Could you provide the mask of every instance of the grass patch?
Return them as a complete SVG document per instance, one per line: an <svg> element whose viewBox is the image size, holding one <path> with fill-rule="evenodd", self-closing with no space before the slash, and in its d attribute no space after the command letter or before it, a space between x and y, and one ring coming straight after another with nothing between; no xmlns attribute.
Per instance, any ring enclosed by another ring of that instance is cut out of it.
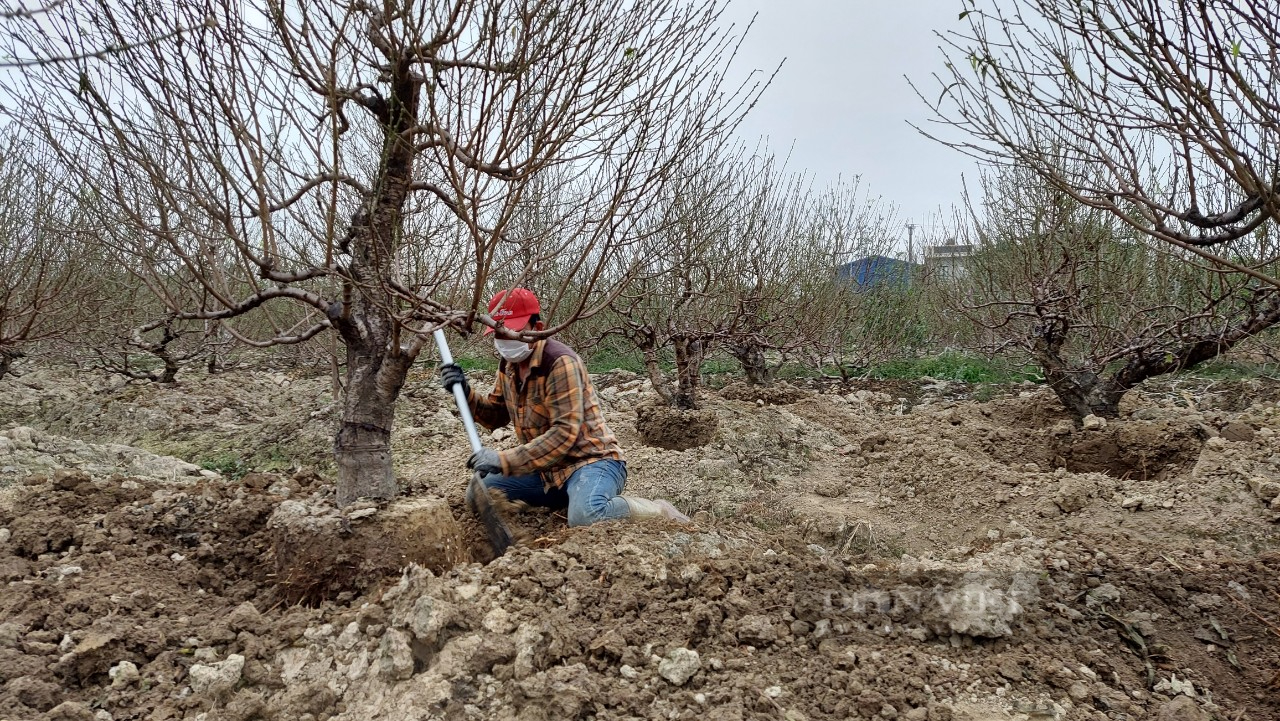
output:
<svg viewBox="0 0 1280 721"><path fill-rule="evenodd" d="M593 353L586 361L588 372L593 374L604 373L615 370L624 370L639 374L646 373L643 358L640 353L628 353L609 350Z"/></svg>
<svg viewBox="0 0 1280 721"><path fill-rule="evenodd" d="M249 465L237 454L230 452L223 452L202 459L196 462L203 469L217 472L232 480L241 480L250 470Z"/></svg>
<svg viewBox="0 0 1280 721"><path fill-rule="evenodd" d="M1217 358L1202 364L1186 372L1188 376L1216 380L1247 380L1262 377L1269 377L1274 378L1280 375L1280 366L1273 364L1259 364L1221 358Z"/></svg>
<svg viewBox="0 0 1280 721"><path fill-rule="evenodd" d="M467 355L455 357L454 362L465 371L481 370L479 371L496 371L499 365L499 361L492 356L475 356Z"/></svg>

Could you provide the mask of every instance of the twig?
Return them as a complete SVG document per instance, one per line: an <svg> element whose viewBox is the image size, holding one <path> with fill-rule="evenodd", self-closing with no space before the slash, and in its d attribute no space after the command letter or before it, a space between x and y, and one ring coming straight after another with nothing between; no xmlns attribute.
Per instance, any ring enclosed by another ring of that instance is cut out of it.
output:
<svg viewBox="0 0 1280 721"><path fill-rule="evenodd" d="M771 697L765 694L763 690L757 689L758 694L763 698L770 702L779 712L784 712L785 714L785 709L780 705Z"/></svg>
<svg viewBox="0 0 1280 721"><path fill-rule="evenodd" d="M1278 637L1280 637L1280 628L1274 625L1264 617L1242 601L1233 595L1227 596L1241 608L1251 615L1265 626Z"/></svg>

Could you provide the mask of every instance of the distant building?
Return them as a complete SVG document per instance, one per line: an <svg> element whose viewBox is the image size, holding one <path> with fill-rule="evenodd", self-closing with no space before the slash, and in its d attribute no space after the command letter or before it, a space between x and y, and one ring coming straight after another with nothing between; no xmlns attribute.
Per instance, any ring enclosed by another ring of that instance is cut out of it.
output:
<svg viewBox="0 0 1280 721"><path fill-rule="evenodd" d="M906 287L911 284L914 270L921 266L904 260L878 255L872 255L837 266L837 277L851 281L862 289L885 286Z"/></svg>
<svg viewBox="0 0 1280 721"><path fill-rule="evenodd" d="M970 245L945 244L939 245L924 246L924 263L925 273L928 277L942 280L963 277L967 272L968 259L973 255L976 246Z"/></svg>

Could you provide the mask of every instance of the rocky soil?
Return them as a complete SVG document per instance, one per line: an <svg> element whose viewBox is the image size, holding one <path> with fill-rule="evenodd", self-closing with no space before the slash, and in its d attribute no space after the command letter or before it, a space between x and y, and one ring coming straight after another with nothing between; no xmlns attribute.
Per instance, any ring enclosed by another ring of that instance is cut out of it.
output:
<svg viewBox="0 0 1280 721"><path fill-rule="evenodd" d="M264 370L186 378L176 386L128 385L114 379L49 367L0 381L0 719L738 719L1263 721L1280 717L1280 383L1158 384L1127 400L1122 419L1072 424L1042 387L1016 385L981 403L962 384L869 382L759 390L733 384L710 396L696 429L707 443L681 451L645 445L637 423L673 428L655 417L645 381L620 371L595 379L629 459L628 493L667 497L696 517L694 526L612 524L570 531L561 513L533 511L511 518L529 540L491 563L462 507L467 446L449 401L426 368L406 385L393 438L404 499L386 507L332 508L328 451L333 408L326 380ZM358 542L334 551L329 574L304 588L282 571L282 546L298 517L343 539L376 538L406 505L455 516L460 541L407 567L369 564Z"/></svg>

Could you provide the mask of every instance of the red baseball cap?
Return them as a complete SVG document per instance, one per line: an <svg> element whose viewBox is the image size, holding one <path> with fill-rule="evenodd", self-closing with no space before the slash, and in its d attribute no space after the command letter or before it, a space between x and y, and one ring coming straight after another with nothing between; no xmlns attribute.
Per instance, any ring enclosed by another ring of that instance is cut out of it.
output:
<svg viewBox="0 0 1280 721"><path fill-rule="evenodd" d="M540 305L535 295L530 291L524 288L515 288L507 291L501 291L493 296L488 307L490 316L496 321L500 321L509 329L515 331L521 330L528 322L532 314L540 314ZM486 327L483 334L492 334L495 329Z"/></svg>

